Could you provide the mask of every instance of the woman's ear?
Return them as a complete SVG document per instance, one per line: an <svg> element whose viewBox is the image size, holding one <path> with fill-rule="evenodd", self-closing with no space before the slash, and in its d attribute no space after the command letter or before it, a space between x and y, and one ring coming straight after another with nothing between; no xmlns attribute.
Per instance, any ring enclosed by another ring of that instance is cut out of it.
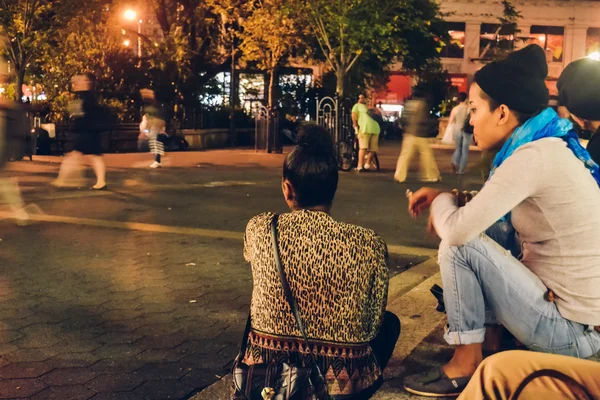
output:
<svg viewBox="0 0 600 400"><path fill-rule="evenodd" d="M286 202L293 202L295 198L295 196L293 188L291 184L287 179L283 179L282 182L282 191Z"/></svg>
<svg viewBox="0 0 600 400"><path fill-rule="evenodd" d="M496 111L498 112L499 116L498 124L500 125L504 125L508 123L510 115L511 115L510 111L507 106L503 105L500 105Z"/></svg>

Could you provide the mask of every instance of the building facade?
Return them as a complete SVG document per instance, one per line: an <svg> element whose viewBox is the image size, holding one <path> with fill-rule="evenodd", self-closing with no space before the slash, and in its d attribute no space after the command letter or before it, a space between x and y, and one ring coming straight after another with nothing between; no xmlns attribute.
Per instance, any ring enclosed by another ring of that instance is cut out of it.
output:
<svg viewBox="0 0 600 400"><path fill-rule="evenodd" d="M515 45L516 49L531 43L536 43L546 50L549 69L548 85L552 93L555 89L555 83L565 66L574 60L591 55L600 57L600 1L570 0L513 0L512 3L521 15L518 24L519 31ZM498 35L498 17L502 15L503 7L499 0L440 0L441 11L450 15L445 19L450 22L450 34L453 41L443 50L442 64L454 79L454 83L458 86L471 79L474 73L483 66L488 45L492 41L500 41L512 39Z"/></svg>
<svg viewBox="0 0 600 400"><path fill-rule="evenodd" d="M442 49L441 58L445 70L450 74L453 85L460 91L467 91L474 74L478 70L489 60L491 43L521 48L531 43L536 43L546 50L549 72L547 84L551 94L556 94L556 81L567 64L582 57L591 56L600 59L600 1L584 0L512 0L512 4L521 15L518 21L519 33L514 37L499 35L499 17L503 15L503 7L500 0L438 0L442 12L446 15L451 41ZM374 101L380 101L390 107L403 104L405 98L409 96L414 83L414 77L401 71L401 66L391 74L387 89L375 93Z"/></svg>

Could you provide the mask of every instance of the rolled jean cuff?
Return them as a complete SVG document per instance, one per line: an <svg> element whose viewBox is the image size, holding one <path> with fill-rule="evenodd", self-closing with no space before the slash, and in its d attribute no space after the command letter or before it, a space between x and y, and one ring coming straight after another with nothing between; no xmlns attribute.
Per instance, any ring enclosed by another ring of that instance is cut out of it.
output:
<svg viewBox="0 0 600 400"><path fill-rule="evenodd" d="M485 338L485 328L470 331L462 332L451 332L448 326L445 326L444 338L449 345L465 345L483 343Z"/></svg>

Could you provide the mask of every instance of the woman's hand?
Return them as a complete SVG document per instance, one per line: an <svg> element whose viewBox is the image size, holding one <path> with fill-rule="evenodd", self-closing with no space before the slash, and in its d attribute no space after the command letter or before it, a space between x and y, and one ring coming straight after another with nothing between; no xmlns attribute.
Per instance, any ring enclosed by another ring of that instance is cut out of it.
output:
<svg viewBox="0 0 600 400"><path fill-rule="evenodd" d="M417 218L421 212L429 209L432 203L442 191L435 189L425 187L427 188L422 188L409 196L409 200L408 209L409 213L413 218Z"/></svg>

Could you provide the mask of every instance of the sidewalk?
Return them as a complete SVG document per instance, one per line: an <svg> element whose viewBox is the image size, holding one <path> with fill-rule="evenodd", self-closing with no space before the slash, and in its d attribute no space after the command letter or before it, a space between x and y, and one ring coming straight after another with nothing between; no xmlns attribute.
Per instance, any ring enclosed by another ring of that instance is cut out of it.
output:
<svg viewBox="0 0 600 400"><path fill-rule="evenodd" d="M235 148L216 150L177 152L168 153L163 159L163 167L178 168L212 166L230 166L234 167L241 166L253 166L267 168L280 168L286 156L291 150L292 146L285 146L282 154L258 152L251 148ZM107 168L117 168L121 169L136 168L144 169L149 167L153 160L152 153L118 153L116 154L104 154L104 158ZM401 142L397 140L381 142L379 156L383 170L391 170L395 168L396 161L401 149ZM436 154L440 168L444 170L449 162L448 158L454 150L454 146L443 144L436 139L432 139L432 147ZM63 156L33 156L33 162L59 164L63 161ZM476 146L471 146L471 161L478 159L480 150ZM415 157L414 163L419 162Z"/></svg>
<svg viewBox="0 0 600 400"><path fill-rule="evenodd" d="M67 399L184 399L227 374L236 355L247 314L252 283L250 271L242 256L243 234L248 219L266 210L287 211L280 193L281 167L285 154L255 153L252 148L170 153L165 168L154 170L148 168L152 158L149 153L105 155L109 171L110 190L99 192L87 189L57 190L49 186L63 157L34 157L34 161L9 163L7 174L17 176L25 201L39 204L44 213L33 216L33 225L18 228L9 221L1 221L2 233L0 244L4 269L0 275L0 398ZM413 353L438 326L444 315L435 312L435 301L428 288L439 279L435 256L436 241L424 236L425 220L414 221L407 215L405 190L419 188L418 179L402 185L393 182L392 173L400 147L400 142L384 142L380 156L383 172L369 174L341 173L334 215L341 220L374 229L389 243L391 280L388 307L402 318L402 334L386 377L391 380L411 371ZM441 171L449 172L451 150L441 147L435 149ZM367 193L379 203L375 214L366 202L356 201L356 193ZM456 177L446 174L440 187L452 188ZM93 181L91 170L87 170L87 182ZM479 179L475 171L470 179Z"/></svg>

